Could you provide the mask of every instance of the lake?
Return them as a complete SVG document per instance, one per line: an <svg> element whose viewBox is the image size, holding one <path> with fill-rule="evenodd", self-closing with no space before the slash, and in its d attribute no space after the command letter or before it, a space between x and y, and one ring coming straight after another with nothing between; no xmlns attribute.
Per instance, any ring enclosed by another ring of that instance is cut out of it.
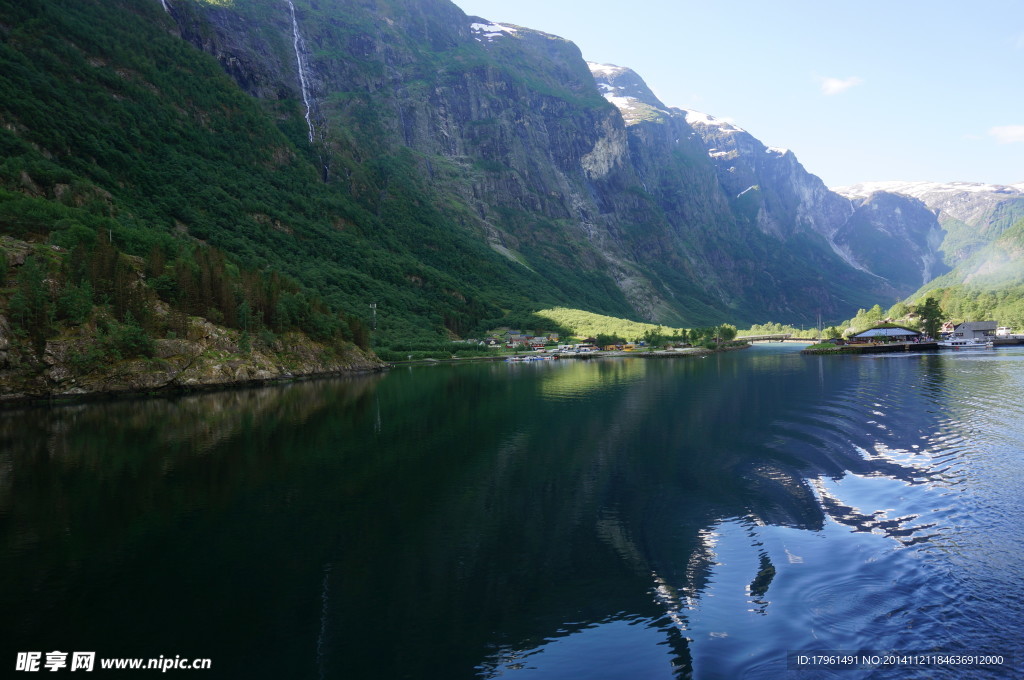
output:
<svg viewBox="0 0 1024 680"><path fill-rule="evenodd" d="M0 412L0 662L11 670L19 652L96 652L96 658L208 658L212 667L183 674L198 678L626 679L695 678L1008 678L1020 676L1024 613L1024 349L825 357L799 355L800 345L774 344L702 358L625 358L398 368L386 374L184 396ZM904 661L895 668L801 666L797 656L852 651L864 654L996 655L1004 663L983 669Z"/></svg>

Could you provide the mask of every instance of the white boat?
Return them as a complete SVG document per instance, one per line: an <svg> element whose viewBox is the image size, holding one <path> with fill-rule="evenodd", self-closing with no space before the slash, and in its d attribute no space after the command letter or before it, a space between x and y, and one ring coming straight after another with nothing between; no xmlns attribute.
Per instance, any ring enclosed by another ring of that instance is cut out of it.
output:
<svg viewBox="0 0 1024 680"><path fill-rule="evenodd" d="M991 339L980 338L962 339L951 338L949 339L941 340L937 343L940 348L964 349L979 348L983 349L995 347Z"/></svg>

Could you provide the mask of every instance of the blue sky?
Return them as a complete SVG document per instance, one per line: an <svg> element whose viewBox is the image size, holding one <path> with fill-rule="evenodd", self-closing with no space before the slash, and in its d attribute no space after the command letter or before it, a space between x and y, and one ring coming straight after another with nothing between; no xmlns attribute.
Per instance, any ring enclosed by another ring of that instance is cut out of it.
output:
<svg viewBox="0 0 1024 680"><path fill-rule="evenodd" d="M637 71L667 105L697 110L732 121L768 145L792 149L804 166L831 186L876 180L972 181L1002 184L1024 182L1024 3L1020 0L977 0L971 3L948 0L780 0L776 1L650 0L638 3L559 0L454 0L468 14L549 32L573 40L587 60L629 67Z"/></svg>

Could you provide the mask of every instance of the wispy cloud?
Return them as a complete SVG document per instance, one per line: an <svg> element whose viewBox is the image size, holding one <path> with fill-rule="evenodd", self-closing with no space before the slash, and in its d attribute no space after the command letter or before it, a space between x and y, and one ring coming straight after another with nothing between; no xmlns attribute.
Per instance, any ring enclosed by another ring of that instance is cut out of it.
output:
<svg viewBox="0 0 1024 680"><path fill-rule="evenodd" d="M862 78L856 76L852 76L844 79L831 77L819 77L819 81L822 93L829 96L839 94L847 90L864 82Z"/></svg>
<svg viewBox="0 0 1024 680"><path fill-rule="evenodd" d="M988 133L997 140L1000 144L1020 143L1024 143L1024 125L1009 125L1007 126L998 126L990 128Z"/></svg>

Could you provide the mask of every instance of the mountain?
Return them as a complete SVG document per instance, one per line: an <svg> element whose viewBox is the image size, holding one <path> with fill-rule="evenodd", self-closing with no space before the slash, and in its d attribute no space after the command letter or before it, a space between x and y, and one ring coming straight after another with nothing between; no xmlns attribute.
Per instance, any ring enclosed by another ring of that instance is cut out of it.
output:
<svg viewBox="0 0 1024 680"><path fill-rule="evenodd" d="M906 293L906 282L893 283L850 258L848 250L831 238L854 209L785 153L781 163L756 163L765 196L733 198L756 183L734 188L743 174L709 173L708 161L727 160L700 153L693 127L684 121L679 135L664 135L627 111L602 106L578 49L570 41L538 31L465 16L448 2L298 4L287 14L280 5L255 3L247 10L233 7L179 15L177 2L168 5L185 38L212 55L253 95L274 101L303 99L308 105L307 127L338 172L355 173L345 157L411 152L446 207L458 209L459 226L513 261L530 266L567 304L665 322L694 323L779 316L810 319L818 312L838 314L840 308ZM620 74L649 108L664 110L639 76L625 68ZM276 23L276 45L265 32L241 31L237 16L248 11L247 23ZM359 135L373 111L372 140ZM247 74L244 64L264 65ZM448 168L442 176L431 172L436 166Z"/></svg>
<svg viewBox="0 0 1024 680"><path fill-rule="evenodd" d="M0 0L0 233L5 234L6 313L39 350L78 323L96 338L125 326L159 337L183 331L180 315L205 318L269 346L282 334L300 332L317 339L389 346L465 336L505 322L528 327L537 308L561 306L679 326L848 317L854 309L910 293L935 263L924 261L931 234L906 202L878 200L868 207L829 191L788 152L769 148L735 125L665 106L630 69L588 65L573 42L543 32L467 16L448 0L249 0ZM897 253L912 253L912 276L892 264Z"/></svg>
<svg viewBox="0 0 1024 680"><path fill-rule="evenodd" d="M768 146L734 123L697 111L666 107L632 70L615 65L589 64L605 97L619 108L629 130L667 123L675 131L677 144L688 142L692 153L706 155L714 169L717 185L711 189L728 209L729 217L745 227L748 237L755 230L767 244L768 254L758 259L767 272L772 272L772 254L799 251L803 260L830 272L832 299L841 295L836 284L848 282L857 292L873 295L875 300L896 299L950 269L942 263L938 248L943 232L932 213L918 200L894 195L873 200L844 196L827 188L819 178L805 170L791 151ZM854 272L866 275L857 281Z"/></svg>
<svg viewBox="0 0 1024 680"><path fill-rule="evenodd" d="M929 235L943 257L946 271L939 270L907 299L911 302L928 295L938 297L945 313L954 319L979 320L995 319L1004 324L1024 329L1024 184L1000 185L965 182L894 182L868 182L834 189L855 202L869 203L899 199L918 202L934 214L941 229L941 238L932 230Z"/></svg>
<svg viewBox="0 0 1024 680"><path fill-rule="evenodd" d="M1024 216L1024 183L1009 185L996 185L966 182L953 182L943 183L923 181L904 182L891 181L887 182L867 182L845 187L837 187L835 191L854 200L866 198L878 192L883 192L916 198L937 214L938 222L946 233L940 248L944 253L946 265L955 266L997 239L1008 228Z"/></svg>

